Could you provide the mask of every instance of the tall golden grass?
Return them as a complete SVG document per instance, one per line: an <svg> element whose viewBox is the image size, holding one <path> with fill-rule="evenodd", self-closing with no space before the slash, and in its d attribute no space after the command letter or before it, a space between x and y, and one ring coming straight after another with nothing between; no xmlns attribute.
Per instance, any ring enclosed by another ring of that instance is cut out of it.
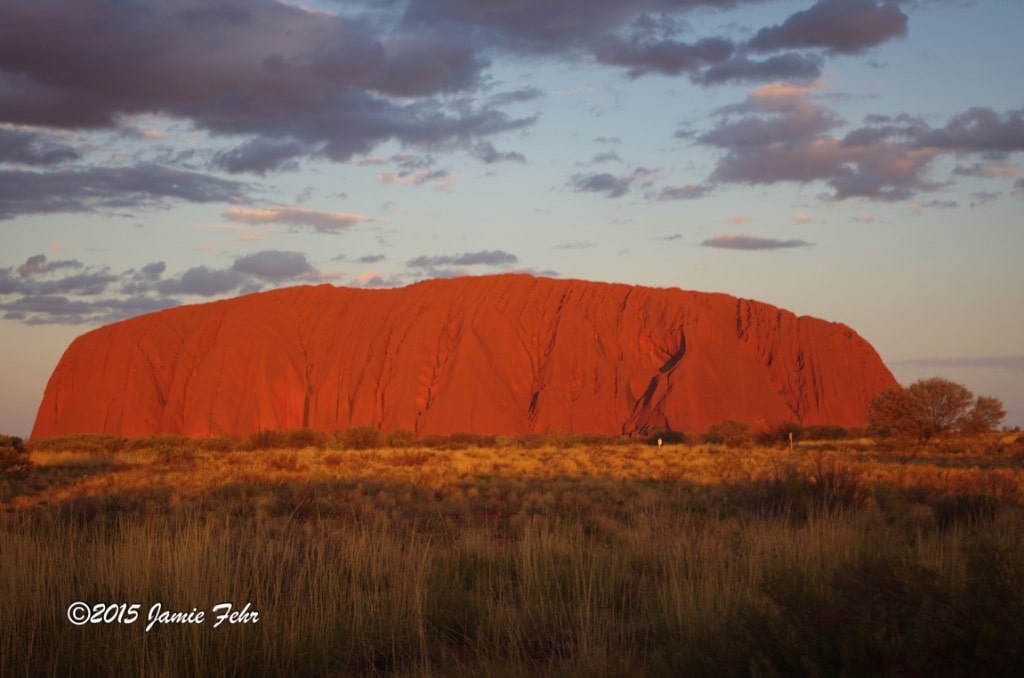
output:
<svg viewBox="0 0 1024 678"><path fill-rule="evenodd" d="M191 441L160 439L95 446L49 444L33 449L30 472L0 479L0 675L753 675L1013 675L1022 664L1020 611L1024 602L1024 459L1019 441L994 439L949 446L879 451L866 443L844 449L609 445L575 447L335 450L320 448L216 451ZM74 603L140 605L136 622L71 624L67 608ZM202 624L160 624L146 632L147 613L156 602L165 610L206 613ZM214 625L214 606L225 602L259 612L258 622Z"/></svg>

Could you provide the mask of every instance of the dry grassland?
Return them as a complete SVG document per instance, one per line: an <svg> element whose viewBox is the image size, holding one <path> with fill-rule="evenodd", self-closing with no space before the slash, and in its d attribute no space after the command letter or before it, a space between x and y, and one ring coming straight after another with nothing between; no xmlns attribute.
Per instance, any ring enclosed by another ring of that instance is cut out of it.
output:
<svg viewBox="0 0 1024 678"><path fill-rule="evenodd" d="M1020 642L1024 585L1024 443L1011 436L933 446L878 450L868 441L788 448L622 445L468 448L210 450L184 440L153 439L110 450L54 444L34 447L30 471L0 480L0 676L19 675L864 675L1013 675L1024 662ZM78 600L90 606L138 604L138 618L73 625L68 607ZM164 610L205 612L203 623L157 623L146 629L156 603ZM258 620L215 625L214 606L226 602L258 612Z"/></svg>

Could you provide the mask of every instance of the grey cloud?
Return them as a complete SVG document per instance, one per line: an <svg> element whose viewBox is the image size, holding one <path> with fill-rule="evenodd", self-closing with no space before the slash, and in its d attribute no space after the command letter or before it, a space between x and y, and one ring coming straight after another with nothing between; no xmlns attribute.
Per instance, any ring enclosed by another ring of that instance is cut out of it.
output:
<svg viewBox="0 0 1024 678"><path fill-rule="evenodd" d="M75 260L48 261L45 255L34 255L21 265L0 268L0 311L4 318L31 324L99 324L178 305L181 297L201 296L206 298L257 291L267 284L272 286L315 277L316 270L301 253L267 250L237 258L231 267L224 269L195 266L178 275L165 277L167 266L162 260L115 274L105 267L90 266Z"/></svg>
<svg viewBox="0 0 1024 678"><path fill-rule="evenodd" d="M595 164L607 162L620 162L621 160L620 156L613 150L595 155L592 159L591 162Z"/></svg>
<svg viewBox="0 0 1024 678"><path fill-rule="evenodd" d="M48 261L45 255L40 254L29 257L24 264L16 268L10 267L0 269L0 295L21 294L27 297L38 297L71 294L90 296L101 294L119 278L104 268L88 268L76 260L68 260Z"/></svg>
<svg viewBox="0 0 1024 678"><path fill-rule="evenodd" d="M761 29L749 43L753 49L764 51L798 48L823 48L842 53L856 53L878 45L893 38L906 35L908 18L901 10L898 3L893 1L879 2L872 0L820 0L809 9L794 13L781 24L770 28Z"/></svg>
<svg viewBox="0 0 1024 678"><path fill-rule="evenodd" d="M522 163L526 161L525 156L517 152L502 152L497 150L491 142L483 141L476 144L472 149L472 154L486 164L492 164L498 162L515 162Z"/></svg>
<svg viewBox="0 0 1024 678"><path fill-rule="evenodd" d="M972 201L969 206L972 208L978 207L998 199L1002 194L1001 192L983 191L979 191L970 193Z"/></svg>
<svg viewBox="0 0 1024 678"><path fill-rule="evenodd" d="M958 176L988 178L1002 177L1009 178L1017 177L1020 173L1019 169L1014 163L993 161L995 162L977 162L964 165L959 163L954 167L953 174Z"/></svg>
<svg viewBox="0 0 1024 678"><path fill-rule="evenodd" d="M594 174L576 174L569 181L576 192L591 192L604 193L611 198L621 197L629 191L630 183L627 179L607 173L598 173Z"/></svg>
<svg viewBox="0 0 1024 678"><path fill-rule="evenodd" d="M644 185L648 184L657 172L644 168L638 167L629 175L615 175L607 173L574 174L570 179L569 185L575 192L584 192L603 193L609 198L618 198L627 194L635 184Z"/></svg>
<svg viewBox="0 0 1024 678"><path fill-rule="evenodd" d="M358 263L369 264L377 263L386 259L385 255L377 254L372 255L365 255L358 258L357 261Z"/></svg>
<svg viewBox="0 0 1024 678"><path fill-rule="evenodd" d="M222 167L236 171L264 171L281 166L300 143L307 152L342 161L389 140L415 145L463 145L497 133L530 125L533 119L512 119L491 105L434 97L479 89L486 60L469 37L444 22L394 29L393 20L383 24L376 14L314 12L274 0L253 0L228 12L208 11L172 2L133 6L94 0L56 0L42 5L26 0L13 0L0 5L0 24L6 28L0 46L0 119L19 124L73 128L114 128L122 115L157 113L191 121L197 128L216 134L249 136L251 143L217 159Z"/></svg>
<svg viewBox="0 0 1024 678"><path fill-rule="evenodd" d="M62 143L51 135L33 131L0 127L0 163L9 163L33 166L51 166L79 159L80 155L72 146Z"/></svg>
<svg viewBox="0 0 1024 678"><path fill-rule="evenodd" d="M229 151L222 151L215 154L212 161L214 167L232 174L247 172L263 175L272 171L294 170L298 168L296 158L307 151L305 146L293 140L282 141L258 138L247 142Z"/></svg>
<svg viewBox="0 0 1024 678"><path fill-rule="evenodd" d="M783 240L757 237L739 234L726 234L704 240L701 245L705 247L753 251L758 250L769 250L807 247L812 245L805 241L797 239Z"/></svg>
<svg viewBox="0 0 1024 678"><path fill-rule="evenodd" d="M187 270L179 278L164 280L157 284L156 289L163 295L195 295L209 297L225 294L236 290L245 282L245 277L242 273L230 269L226 270L215 270L202 265Z"/></svg>
<svg viewBox="0 0 1024 678"><path fill-rule="evenodd" d="M933 130L919 120L904 116L870 119L880 124L854 130L841 137L834 133L844 123L835 113L815 100L814 86L776 84L759 87L742 103L721 109L716 127L696 137L699 142L726 150L708 179L712 182L762 184L789 181L804 183L823 181L832 189L831 198L838 200L854 197L888 201L905 200L920 192L935 190L944 185L928 178L927 172L936 157L945 152L964 153L995 150L998 145L1006 151L1014 150L1016 114L966 116L979 124L965 124L963 116L958 116L944 128ZM926 141L941 140L945 147Z"/></svg>
<svg viewBox="0 0 1024 678"><path fill-rule="evenodd" d="M678 39L682 15L699 7L733 7L737 0L507 0L419 0L415 2L348 3L338 12L305 10L299 3L255 0L241 4L209 4L169 0L140 4L112 3L106 0L10 0L0 4L0 122L70 129L117 129L127 115L156 114L187 122L200 132L227 138L235 147L210 155L211 166L221 171L262 175L295 168L303 156L346 162L388 143L430 151L464 150L487 163L524 160L515 150L496 150L492 137L533 126L537 115L513 116L503 109L538 99L543 93L534 86L488 95L490 58L495 53L589 57L637 76L652 73L687 76L700 84L814 78L821 74L821 55L785 52L757 61L740 52L729 38L708 35L685 42ZM75 150L48 137L7 135L9 162L47 166L75 158ZM774 44L799 43L807 24L818 26L857 14L826 0L765 33ZM0 218L16 213L79 208L81 198L51 191L14 209L14 197L0 195ZM853 47L825 36L810 42L841 51ZM855 21L857 44L871 44L873 34ZM887 18L890 6L852 0L847 4L872 5L875 14ZM221 199L238 196L243 187L215 190ZM11 175L11 181L33 177Z"/></svg>
<svg viewBox="0 0 1024 678"><path fill-rule="evenodd" d="M192 202L232 202L241 199L247 190L246 185L195 172L185 171L154 165L142 165L134 167L98 167L86 169L43 172L0 169L0 220L24 214L77 211L89 211L162 206L168 200L180 200Z"/></svg>
<svg viewBox="0 0 1024 678"><path fill-rule="evenodd" d="M499 92L488 97L488 103L492 106L503 106L533 101L543 97L544 93L540 88L529 86L515 90L504 92Z"/></svg>
<svg viewBox="0 0 1024 678"><path fill-rule="evenodd" d="M47 296L28 296L9 303L0 303L0 310L4 313L3 318L20 321L30 325L57 324L65 325L90 324L96 325L112 322L133 316L160 310L178 305L176 300L143 296L92 301L74 300L58 295Z"/></svg>
<svg viewBox="0 0 1024 678"><path fill-rule="evenodd" d="M275 281L297 278L315 271L304 254L297 252L292 252L273 250L265 250L236 259L233 265L232 270L254 276L261 279Z"/></svg>
<svg viewBox="0 0 1024 678"><path fill-rule="evenodd" d="M914 142L920 146L963 152L1000 152L1004 153L1024 151L1024 109L1011 110L1001 114L988 108L975 107L953 117L943 128L919 132Z"/></svg>
<svg viewBox="0 0 1024 678"><path fill-rule="evenodd" d="M482 250L482 251L462 253L454 255L421 256L408 260L407 265L414 268L424 268L450 266L471 266L475 265L494 266L508 266L518 262L518 257L511 253L500 250Z"/></svg>
<svg viewBox="0 0 1024 678"><path fill-rule="evenodd" d="M83 268L83 264L77 260L67 260L49 261L46 256L42 254L38 254L29 257L24 264L18 267L17 271L20 276L26 277L41 274L46 274L63 269L79 269Z"/></svg>
<svg viewBox="0 0 1024 678"><path fill-rule="evenodd" d="M125 273L122 283L120 291L125 294L135 295L153 291L155 288L155 283L160 280L166 269L166 264L162 261L145 264L139 271L130 270Z"/></svg>
<svg viewBox="0 0 1024 678"><path fill-rule="evenodd" d="M786 53L760 60L752 59L746 56L737 56L708 68L696 78L697 82L706 85L713 85L732 82L766 82L776 80L803 81L812 81L820 76L823 66L823 58L814 54Z"/></svg>
<svg viewBox="0 0 1024 678"><path fill-rule="evenodd" d="M139 274L146 279L153 280L159 279L166 269L166 264L162 261L148 264L142 267Z"/></svg>
<svg viewBox="0 0 1024 678"><path fill-rule="evenodd" d="M402 96L425 96L440 92L454 92L475 88L480 73L489 62L454 33L446 33L436 29L391 37L384 40L385 50L384 59L375 88Z"/></svg>
<svg viewBox="0 0 1024 678"><path fill-rule="evenodd" d="M663 187L660 191L654 192L648 195L648 199L660 201L666 201L689 200L705 197L710 191L710 187L704 184L686 184L684 185Z"/></svg>
<svg viewBox="0 0 1024 678"><path fill-rule="evenodd" d="M630 77L636 78L651 73L672 76L699 71L703 67L722 63L732 55L734 47L731 41L723 38L707 38L692 44L671 40L652 42L636 40L628 41L613 37L606 37L594 47L595 56L600 63L625 67Z"/></svg>

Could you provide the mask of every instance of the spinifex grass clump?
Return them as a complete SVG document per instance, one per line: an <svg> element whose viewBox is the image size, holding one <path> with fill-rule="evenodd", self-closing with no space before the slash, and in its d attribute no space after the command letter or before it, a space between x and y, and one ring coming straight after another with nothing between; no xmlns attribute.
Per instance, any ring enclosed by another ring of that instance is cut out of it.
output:
<svg viewBox="0 0 1024 678"><path fill-rule="evenodd" d="M1024 581L1021 460L964 465L937 454L916 454L912 464L865 454L834 456L763 449L622 447L351 450L292 449L213 452L196 447L188 458L164 453L166 440L150 450L124 449L100 458L46 454L25 478L5 481L0 527L0 675L179 675L713 675L960 674L1011 675L1021 664L1019 614ZM141 604L137 622L72 625L67 610L75 602ZM258 622L214 625L213 607L224 603L258 612ZM164 611L205 612L204 623L156 623L145 631L154 604Z"/></svg>

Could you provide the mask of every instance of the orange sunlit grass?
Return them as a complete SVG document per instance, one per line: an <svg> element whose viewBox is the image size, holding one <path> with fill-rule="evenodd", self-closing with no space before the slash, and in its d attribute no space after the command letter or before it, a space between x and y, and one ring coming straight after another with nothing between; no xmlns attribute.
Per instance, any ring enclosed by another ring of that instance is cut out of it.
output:
<svg viewBox="0 0 1024 678"><path fill-rule="evenodd" d="M30 442L31 465L0 478L0 627L0 674L239 675L467 675L737 675L802 672L1010 674L1023 661L1016 607L1024 579L1024 440L1013 434L882 449L867 440L780 446L656 445L501 440L494 446L463 444L346 449L326 439L300 448L246 449L246 445L179 439L72 439ZM70 623L70 607L78 603L103 606L138 603L142 619L135 623ZM201 625L150 620L152 607L210 616ZM259 615L257 620L213 627L215 605Z"/></svg>

